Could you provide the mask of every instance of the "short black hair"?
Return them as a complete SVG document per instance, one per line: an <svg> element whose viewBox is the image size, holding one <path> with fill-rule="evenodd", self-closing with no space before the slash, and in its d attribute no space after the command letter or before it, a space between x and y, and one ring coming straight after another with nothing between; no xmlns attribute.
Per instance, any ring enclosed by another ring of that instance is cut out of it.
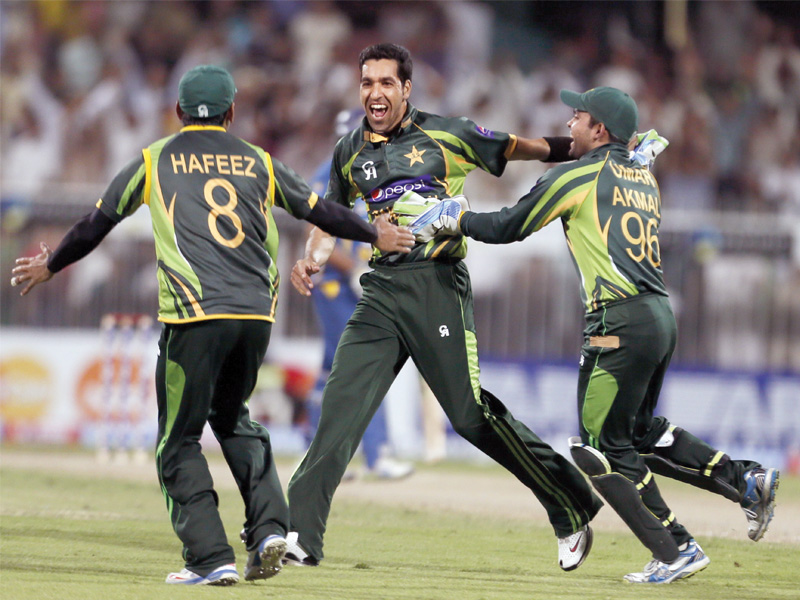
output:
<svg viewBox="0 0 800 600"><path fill-rule="evenodd" d="M195 117L185 112L182 115L181 122L183 126L197 125L200 126L223 126L226 118L230 109L220 114L210 117Z"/></svg>
<svg viewBox="0 0 800 600"><path fill-rule="evenodd" d="M619 143L624 145L628 144L630 140L624 141L618 137L611 133L611 132L606 126L606 130L609 136L609 141L612 143ZM589 126L592 127L597 124L602 122L595 119L589 112L590 123L589 121Z"/></svg>
<svg viewBox="0 0 800 600"><path fill-rule="evenodd" d="M369 60L379 60L383 59L394 60L397 62L397 74L402 84L412 79L413 64L410 53L407 49L402 46L390 43L382 43L369 46L362 51L359 56L359 70L361 71L365 62Z"/></svg>

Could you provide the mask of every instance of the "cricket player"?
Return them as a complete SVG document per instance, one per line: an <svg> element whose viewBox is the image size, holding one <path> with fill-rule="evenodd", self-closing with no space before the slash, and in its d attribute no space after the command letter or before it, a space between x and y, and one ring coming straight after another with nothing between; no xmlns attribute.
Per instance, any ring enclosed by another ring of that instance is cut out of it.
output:
<svg viewBox="0 0 800 600"><path fill-rule="evenodd" d="M22 295L93 250L116 224L145 204L149 206L155 242L159 288L159 319L163 324L156 371L158 411L158 435L155 455L158 475L174 531L183 543L184 569L167 575L168 584L231 585L239 581L233 549L228 543L217 506L218 500L200 443L203 426L208 422L222 449L245 504L248 560L244 573L245 580L266 579L281 570L289 521L288 507L279 482L267 430L250 418L247 402L266 351L277 304L279 279L276 264L278 235L272 213L274 205L337 236L374 244L384 252L407 253L414 240L410 233L383 220L369 224L341 206L320 199L295 172L259 148L226 132L233 120L235 87L232 76L220 67L205 65L190 69L180 81L176 113L184 126L178 133L149 145L114 178L92 212L74 225L53 253L44 243L38 256L18 258L11 285L24 285Z"/></svg>
<svg viewBox="0 0 800 600"><path fill-rule="evenodd" d="M372 253L371 245L345 240L338 240L325 266L315 278L316 283L312 296L323 339L323 359L319 375L306 403L308 418L307 444L309 444L317 428L320 416L322 393L331 369L336 348L342 333L360 298L361 288L358 279L365 270ZM394 480L402 479L412 474L414 470L413 464L395 459L389 453L388 427L385 408L381 403L366 429L361 444L366 472L378 478ZM338 138L348 133L364 116L357 110L344 110L338 114L335 123L335 132ZM316 193L324 195L329 179L331 158L319 165L309 184ZM363 199L358 198L352 210L362 218L367 219L367 210ZM354 469L347 471L355 476Z"/></svg>
<svg viewBox="0 0 800 600"><path fill-rule="evenodd" d="M578 469L512 416L500 400L481 387L469 273L462 260L468 249L462 236L416 245L409 254L375 252L371 271L361 277L363 295L340 340L323 396L319 427L309 449L288 485L291 525L287 558L291 564L317 565L323 557L323 535L335 491L370 419L404 363L411 358L438 400L456 432L515 475L544 505L558 541L560 567L565 570L577 569L589 553L593 537L589 523L602 505ZM412 60L407 50L391 43L367 47L359 56L360 98L367 118L336 144L326 199L351 208L359 195L365 199L372 219L387 213L402 226L426 210L426 203L403 202L402 197L412 190L432 201L462 193L466 175L478 167L499 177L509 160L568 161L569 138L526 139L486 129L465 118L450 118L423 112L408 102L412 87ZM310 277L326 262L334 241L322 231L313 230L304 257L292 270L292 282L299 292L308 295L313 285Z"/></svg>
<svg viewBox="0 0 800 600"><path fill-rule="evenodd" d="M490 213L463 212L459 203L451 200L434 207L413 226L418 241L433 247L468 236L487 243L507 243L521 240L555 220L560 218L580 280L580 290L587 316L581 352L578 391L579 438L570 438L572 456L599 492L654 556L642 571L625 575L626 582L656 584L667 583L690 576L708 566L709 559L689 531L679 522L664 501L653 476L655 472L716 493L740 504L747 517L749 538L756 542L763 536L772 517L780 473L750 460L735 460L654 413L664 377L676 345L677 329L663 278L658 237L662 205L657 181L644 165L632 159L627 147L638 126L638 110L634 99L616 88L600 87L581 94L563 89L561 100L575 111L567 124L572 138L570 154L576 161L551 168L515 206Z"/></svg>

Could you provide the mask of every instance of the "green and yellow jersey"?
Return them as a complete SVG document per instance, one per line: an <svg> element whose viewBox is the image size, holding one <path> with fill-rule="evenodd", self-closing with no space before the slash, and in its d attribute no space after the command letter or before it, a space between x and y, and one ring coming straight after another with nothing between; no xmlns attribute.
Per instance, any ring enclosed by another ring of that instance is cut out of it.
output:
<svg viewBox="0 0 800 600"><path fill-rule="evenodd" d="M516 137L510 134L490 131L465 118L444 117L419 111L411 104L398 130L388 136L372 133L365 118L360 126L339 140L335 148L326 198L352 208L358 196L365 198L371 220L380 213L389 212L398 224L406 225L425 208L418 206L406 206L397 200L406 192L412 190L427 198L445 198L463 193L466 174L478 167L496 176L501 175L516 144ZM416 244L410 254L391 254L384 257L376 248L372 261L382 264L390 264L449 259L460 259L466 257L467 245L463 235L435 240L427 244Z"/></svg>
<svg viewBox="0 0 800 600"><path fill-rule="evenodd" d="M557 166L549 170L515 206L491 213L463 213L459 224L461 231L474 239L490 243L506 243L521 240L560 217L569 248L581 282L581 294L587 312L595 310L604 304L648 292L667 296L662 272L658 237L661 214L661 204L658 184L649 170L629 160L629 151L622 144L609 144L592 150L576 161Z"/></svg>
<svg viewBox="0 0 800 600"><path fill-rule="evenodd" d="M222 318L274 320L279 280L276 263L279 235L272 214L272 206L280 206L297 218L304 219L310 212L319 198L296 173L261 149L240 139L218 126L186 126L179 133L153 143L114 178L96 206L115 223L132 214L144 203L150 210L158 264L159 298L159 320L170 324Z"/></svg>

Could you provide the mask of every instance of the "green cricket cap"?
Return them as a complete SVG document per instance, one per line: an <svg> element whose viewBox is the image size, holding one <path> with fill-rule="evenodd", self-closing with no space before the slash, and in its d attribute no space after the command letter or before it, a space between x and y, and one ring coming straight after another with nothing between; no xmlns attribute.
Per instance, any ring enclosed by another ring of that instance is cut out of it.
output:
<svg viewBox="0 0 800 600"><path fill-rule="evenodd" d="M621 140L628 142L638 128L638 109L636 103L630 95L618 89L610 87L597 87L583 93L579 93L567 90L561 90L560 95L561 100L568 106L577 110L587 112L597 121L603 123L608 131Z"/></svg>
<svg viewBox="0 0 800 600"><path fill-rule="evenodd" d="M236 90L232 76L227 70L221 67L212 65L201 65L191 69L182 76L179 85L179 104L182 110L191 116L201 118L217 116L228 110L233 103Z"/></svg>

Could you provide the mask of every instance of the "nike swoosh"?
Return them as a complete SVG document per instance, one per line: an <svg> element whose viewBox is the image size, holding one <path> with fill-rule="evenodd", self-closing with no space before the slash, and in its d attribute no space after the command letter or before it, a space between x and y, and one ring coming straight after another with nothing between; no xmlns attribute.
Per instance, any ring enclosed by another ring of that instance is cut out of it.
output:
<svg viewBox="0 0 800 600"><path fill-rule="evenodd" d="M570 548L570 552L574 554L577 550L580 544L580 538L575 544L574 546Z"/></svg>

